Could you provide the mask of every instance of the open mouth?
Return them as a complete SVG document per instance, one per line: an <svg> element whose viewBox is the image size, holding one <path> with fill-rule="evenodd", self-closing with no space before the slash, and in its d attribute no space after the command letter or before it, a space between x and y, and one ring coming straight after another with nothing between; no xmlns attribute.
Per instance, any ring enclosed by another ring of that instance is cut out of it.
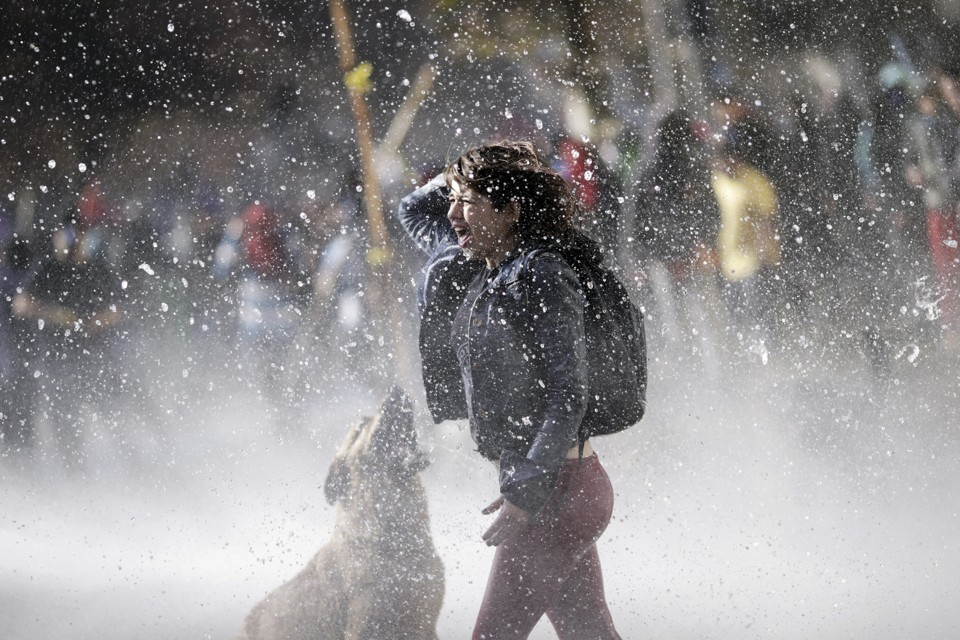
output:
<svg viewBox="0 0 960 640"><path fill-rule="evenodd" d="M458 245L462 248L466 248L467 244L471 241L472 237L472 233L468 227L454 226L454 231L457 237Z"/></svg>

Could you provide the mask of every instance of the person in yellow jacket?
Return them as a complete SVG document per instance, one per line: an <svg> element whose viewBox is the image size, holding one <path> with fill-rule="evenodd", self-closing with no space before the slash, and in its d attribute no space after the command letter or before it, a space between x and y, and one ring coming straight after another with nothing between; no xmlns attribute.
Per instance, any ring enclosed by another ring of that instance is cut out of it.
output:
<svg viewBox="0 0 960 640"><path fill-rule="evenodd" d="M763 268L776 266L780 259L780 246L776 231L776 219L778 211L777 193L769 179L762 172L746 163L734 158L727 158L711 176L721 218L717 250L722 274L728 281L737 282L756 276Z"/></svg>
<svg viewBox="0 0 960 640"><path fill-rule="evenodd" d="M766 360L764 341L767 332L764 319L772 303L771 277L780 260L780 239L777 233L778 200L776 189L765 174L742 159L735 144L729 144L712 175L712 184L720 215L720 224L717 242L717 254L720 270L726 282L733 314L740 324L739 331L755 337L748 346Z"/></svg>

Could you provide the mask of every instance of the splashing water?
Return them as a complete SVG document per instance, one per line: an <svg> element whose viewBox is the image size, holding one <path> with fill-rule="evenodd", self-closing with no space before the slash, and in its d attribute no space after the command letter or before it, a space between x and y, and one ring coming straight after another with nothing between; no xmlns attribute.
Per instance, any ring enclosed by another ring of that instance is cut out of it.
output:
<svg viewBox="0 0 960 640"><path fill-rule="evenodd" d="M946 297L943 295L938 295L939 292L937 288L927 284L927 277L925 276L915 282L915 292L916 306L925 313L927 320L934 321L938 319L941 315L940 302Z"/></svg>
<svg viewBox="0 0 960 640"><path fill-rule="evenodd" d="M899 360L903 358L905 354L908 362L912 364L915 364L920 352L919 346L915 344L907 344L897 353L896 359Z"/></svg>

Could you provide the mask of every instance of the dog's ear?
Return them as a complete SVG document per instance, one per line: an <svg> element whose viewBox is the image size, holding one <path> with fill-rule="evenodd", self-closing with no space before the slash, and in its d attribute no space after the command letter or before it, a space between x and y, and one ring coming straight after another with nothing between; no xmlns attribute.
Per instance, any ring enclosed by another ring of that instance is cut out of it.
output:
<svg viewBox="0 0 960 640"><path fill-rule="evenodd" d="M349 469L344 459L338 456L333 461L329 469L324 485L324 490L325 496L329 504L333 505L346 496L348 491L350 482Z"/></svg>
<svg viewBox="0 0 960 640"><path fill-rule="evenodd" d="M330 466L324 485L324 492L328 502L332 505L346 497L350 489L350 468L356 459L357 453L356 448L361 435L371 422L372 418L364 417L347 432Z"/></svg>

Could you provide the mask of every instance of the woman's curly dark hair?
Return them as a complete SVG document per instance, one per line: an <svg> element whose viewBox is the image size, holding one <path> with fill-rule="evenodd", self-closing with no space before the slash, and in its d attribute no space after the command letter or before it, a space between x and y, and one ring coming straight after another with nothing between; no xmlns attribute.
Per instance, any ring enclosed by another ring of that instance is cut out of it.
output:
<svg viewBox="0 0 960 640"><path fill-rule="evenodd" d="M502 211L513 201L519 206L520 214L515 231L520 244L536 244L544 242L565 242L575 231L575 219L576 199L571 188L564 178L542 161L530 142L505 140L472 148L447 166L444 172L447 185L457 182L461 187L468 187L488 198L496 211Z"/></svg>

